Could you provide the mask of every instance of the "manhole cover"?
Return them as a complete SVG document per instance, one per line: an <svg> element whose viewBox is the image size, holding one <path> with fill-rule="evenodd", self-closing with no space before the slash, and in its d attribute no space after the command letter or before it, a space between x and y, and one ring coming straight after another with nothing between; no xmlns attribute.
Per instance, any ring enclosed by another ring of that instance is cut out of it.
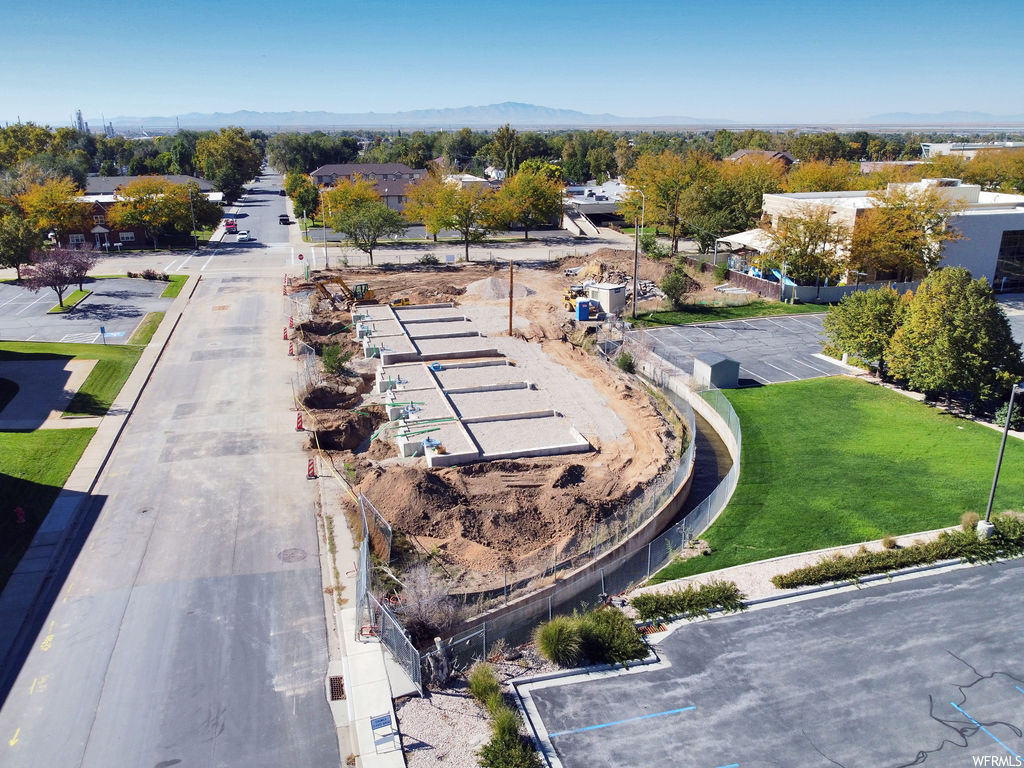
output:
<svg viewBox="0 0 1024 768"><path fill-rule="evenodd" d="M279 559L284 562L296 562L306 559L307 554L304 550L297 548L288 548L278 554Z"/></svg>
<svg viewBox="0 0 1024 768"><path fill-rule="evenodd" d="M229 309L229 305L225 305L221 304L222 305L215 305L212 307L213 311L221 311Z"/></svg>

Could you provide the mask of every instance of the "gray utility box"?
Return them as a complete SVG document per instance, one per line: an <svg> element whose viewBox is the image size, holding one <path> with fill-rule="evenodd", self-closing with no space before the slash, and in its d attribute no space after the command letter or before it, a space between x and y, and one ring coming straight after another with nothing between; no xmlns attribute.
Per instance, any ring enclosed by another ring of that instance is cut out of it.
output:
<svg viewBox="0 0 1024 768"><path fill-rule="evenodd" d="M739 363L719 353L707 352L694 358L694 379L701 386L714 386L721 389L738 387L739 369Z"/></svg>

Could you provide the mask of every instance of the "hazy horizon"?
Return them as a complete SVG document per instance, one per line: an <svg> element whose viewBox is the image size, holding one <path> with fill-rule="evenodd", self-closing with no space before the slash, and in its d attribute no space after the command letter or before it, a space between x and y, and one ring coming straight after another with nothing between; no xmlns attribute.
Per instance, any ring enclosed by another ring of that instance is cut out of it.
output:
<svg viewBox="0 0 1024 768"><path fill-rule="evenodd" d="M997 116L1024 114L1020 84L1024 70L1016 37L1024 25L1024 4L995 0L973 15L949 0L909 0L899 5L870 0L853 7L794 0L739 0L731 5L648 1L627 6L607 0L553 4L527 0L518 4L417 2L404 7L370 0L357 8L299 0L285 7L265 0L126 4L98 20L95 6L67 0L40 5L19 5L6 10L0 49L0 120L67 125L78 108L97 129L99 117L156 116L239 111L288 112L386 113L515 102L629 118L678 116L751 125L862 124L872 116L887 113L981 112Z"/></svg>

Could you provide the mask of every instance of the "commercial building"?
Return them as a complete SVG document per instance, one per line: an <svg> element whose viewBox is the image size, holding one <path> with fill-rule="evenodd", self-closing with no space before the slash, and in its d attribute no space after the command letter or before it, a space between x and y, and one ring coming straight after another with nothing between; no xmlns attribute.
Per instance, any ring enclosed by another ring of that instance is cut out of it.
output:
<svg viewBox="0 0 1024 768"><path fill-rule="evenodd" d="M401 211L405 206L408 186L427 175L427 169L413 169L402 163L384 163L380 164L360 163L323 165L309 174L316 184L322 186L335 186L340 181L350 181L357 176L372 183L376 191L389 208Z"/></svg>
<svg viewBox="0 0 1024 768"><path fill-rule="evenodd" d="M911 184L895 185L915 189L935 189L946 197L963 205L963 209L950 218L949 225L961 233L961 239L946 243L941 262L942 266L959 266L967 268L976 278L985 277L997 291L1024 291L1024 195L1008 194L982 191L979 185L965 184L959 179L925 179ZM803 193L767 194L763 196L762 212L776 226L786 218L798 216L809 209L827 206L834 220L846 224L853 232L864 212L873 207L876 202L869 191L843 191ZM737 240L750 248L756 241L753 231L720 239L724 241Z"/></svg>
<svg viewBox="0 0 1024 768"><path fill-rule="evenodd" d="M921 143L922 157L926 159L946 155L955 155L971 161L979 152L990 150L1011 149L1024 149L1024 142L1016 142L1006 141L1004 142L977 143L961 142L949 142Z"/></svg>

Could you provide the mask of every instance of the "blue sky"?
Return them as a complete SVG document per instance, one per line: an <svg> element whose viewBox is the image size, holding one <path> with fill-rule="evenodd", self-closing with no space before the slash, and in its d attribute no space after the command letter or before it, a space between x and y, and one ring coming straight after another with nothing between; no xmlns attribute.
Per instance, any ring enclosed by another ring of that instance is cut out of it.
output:
<svg viewBox="0 0 1024 768"><path fill-rule="evenodd" d="M848 122L884 112L966 110L1005 114L1024 114L1024 61L1019 40L1024 26L1024 1L877 0L841 3L830 0L625 2L560 0L415 2L177 0L118 2L0 0L0 119L66 124L77 107L91 120L121 116L159 116L198 112L322 110L341 112L385 112L514 101L623 116L676 115L750 122Z"/></svg>

